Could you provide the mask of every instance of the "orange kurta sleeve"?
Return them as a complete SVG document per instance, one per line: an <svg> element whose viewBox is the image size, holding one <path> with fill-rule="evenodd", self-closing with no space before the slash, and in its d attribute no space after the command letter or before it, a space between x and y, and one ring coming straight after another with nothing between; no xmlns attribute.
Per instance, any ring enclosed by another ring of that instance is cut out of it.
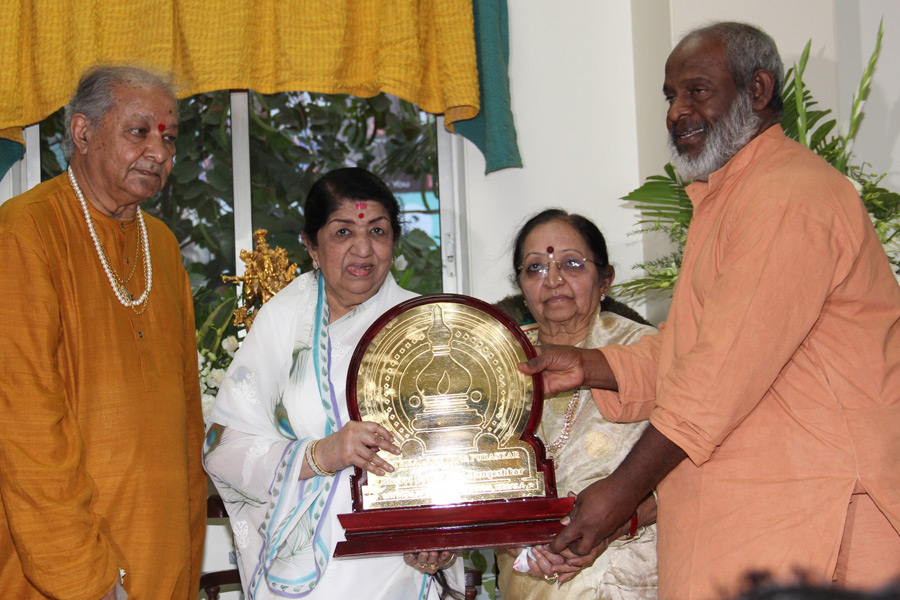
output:
<svg viewBox="0 0 900 600"><path fill-rule="evenodd" d="M62 378L57 348L61 334L60 304L69 299L58 296L52 285L46 256L29 241L37 238L29 214L6 212L0 218L0 287L5 293L0 305L0 487L7 523L0 523L0 540L10 535L25 575L32 584L49 597L95 600L110 590L118 579L119 561L92 509L94 483L84 469L82 436ZM10 570L19 568L15 560L0 560L0 581L5 581ZM1 553L10 553L12 548L0 542Z"/></svg>
<svg viewBox="0 0 900 600"><path fill-rule="evenodd" d="M656 395L656 385L661 337L666 324L661 322L658 333L643 336L635 344L606 346L601 350L615 374L618 386L618 392L592 389L594 400L601 414L608 420L619 422L631 422L648 419L655 405ZM627 363L623 360L626 356L629 359Z"/></svg>

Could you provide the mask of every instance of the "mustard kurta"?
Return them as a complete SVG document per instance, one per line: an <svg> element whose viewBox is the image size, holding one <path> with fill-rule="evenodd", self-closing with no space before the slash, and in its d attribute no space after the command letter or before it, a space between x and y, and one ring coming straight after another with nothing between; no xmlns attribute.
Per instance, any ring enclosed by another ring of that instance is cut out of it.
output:
<svg viewBox="0 0 900 600"><path fill-rule="evenodd" d="M124 586L131 600L196 598L204 532L206 484L200 461L203 434L191 292L176 239L162 222L145 215L152 261L153 284L146 311L139 315L117 302L97 255L76 197L64 174L0 206L0 412L0 589L6 598L24 599L50 597L71 600L97 600L115 585L121 568L125 571ZM90 208L97 233L113 266L122 277L131 272L138 235L136 222L123 224ZM139 293L144 290L145 275L139 263L131 286Z"/></svg>
<svg viewBox="0 0 900 600"><path fill-rule="evenodd" d="M689 455L659 486L659 596L668 599L724 597L748 571L767 571L786 578L802 571L816 582L832 581L852 492L865 491L885 515L884 536L896 540L900 524L900 290L862 203L847 179L806 148L788 140L777 125L750 142L706 182L695 182L687 188L695 210L667 324L634 345L603 349L618 379L619 393L595 391L595 400L608 418L627 420L651 415L651 423Z"/></svg>

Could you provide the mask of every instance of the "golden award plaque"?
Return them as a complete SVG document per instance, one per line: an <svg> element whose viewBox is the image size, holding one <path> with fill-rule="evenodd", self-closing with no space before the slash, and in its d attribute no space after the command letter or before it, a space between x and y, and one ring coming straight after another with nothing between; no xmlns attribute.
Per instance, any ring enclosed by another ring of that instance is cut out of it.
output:
<svg viewBox="0 0 900 600"><path fill-rule="evenodd" d="M552 462L546 459L542 443L533 434L540 420L542 398L540 378L520 374L516 364L535 356L535 351L516 324L488 304L466 296L444 294L418 297L399 305L380 318L361 339L350 366L347 389L350 418L377 422L390 431L401 450L401 456L383 455L396 469L381 477L357 469L352 481L353 513L339 516L348 540L339 543L334 556L343 556L545 543L559 530L558 520L569 512L573 499L557 499Z"/></svg>

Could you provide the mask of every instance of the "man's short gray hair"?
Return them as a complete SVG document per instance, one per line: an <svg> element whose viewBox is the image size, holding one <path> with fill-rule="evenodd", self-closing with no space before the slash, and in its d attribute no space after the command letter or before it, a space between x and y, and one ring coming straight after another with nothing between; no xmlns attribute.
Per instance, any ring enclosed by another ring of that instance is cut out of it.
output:
<svg viewBox="0 0 900 600"><path fill-rule="evenodd" d="M117 86L124 85L139 87L160 87L175 100L174 87L170 77L148 71L137 67L121 65L100 65L88 69L81 77L75 92L65 108L65 130L64 149L66 158L69 159L74 151L74 143L71 133L71 120L74 114L83 114L91 124L91 128L96 128L109 110L113 107L115 99L113 92Z"/></svg>
<svg viewBox="0 0 900 600"><path fill-rule="evenodd" d="M783 114L783 102L784 70L783 63L774 40L762 30L752 25L736 22L719 22L692 30L683 38L696 37L718 41L725 47L728 63L728 68L738 89L742 91L748 91L753 73L761 69L771 73L775 81L772 100L769 105L773 110L776 118L780 120Z"/></svg>

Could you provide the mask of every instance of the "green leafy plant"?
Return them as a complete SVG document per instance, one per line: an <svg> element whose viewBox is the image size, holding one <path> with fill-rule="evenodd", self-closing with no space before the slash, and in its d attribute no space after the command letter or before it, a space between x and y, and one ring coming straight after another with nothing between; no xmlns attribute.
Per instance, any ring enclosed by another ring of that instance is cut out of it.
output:
<svg viewBox="0 0 900 600"><path fill-rule="evenodd" d="M641 225L635 233L661 232L666 235L674 250L661 258L637 265L648 275L615 286L625 295L633 297L652 290L671 290L680 270L682 257L693 208L682 182L678 178L672 166L668 164L664 166L665 176L649 176L644 185L625 196L623 200L631 202L642 211Z"/></svg>
<svg viewBox="0 0 900 600"><path fill-rule="evenodd" d="M812 41L806 44L798 63L788 70L783 92L784 110L781 125L787 136L800 142L821 156L852 181L856 187L896 272L900 275L900 195L879 186L885 175L871 173L869 163L853 164L853 142L863 119L865 100L870 90L872 78L880 51L883 28L879 25L875 46L853 98L849 125L846 133L833 134L837 125L836 120L827 118L831 113L830 109L820 110L803 80ZM666 234L674 249L664 257L634 266L646 272L644 276L615 286L623 295L632 297L652 291L659 291L670 294L679 274L687 231L692 215L693 207L684 189L685 184L678 179L671 165L666 164L664 176L650 176L642 186L622 198L642 213L635 234L656 231Z"/></svg>

